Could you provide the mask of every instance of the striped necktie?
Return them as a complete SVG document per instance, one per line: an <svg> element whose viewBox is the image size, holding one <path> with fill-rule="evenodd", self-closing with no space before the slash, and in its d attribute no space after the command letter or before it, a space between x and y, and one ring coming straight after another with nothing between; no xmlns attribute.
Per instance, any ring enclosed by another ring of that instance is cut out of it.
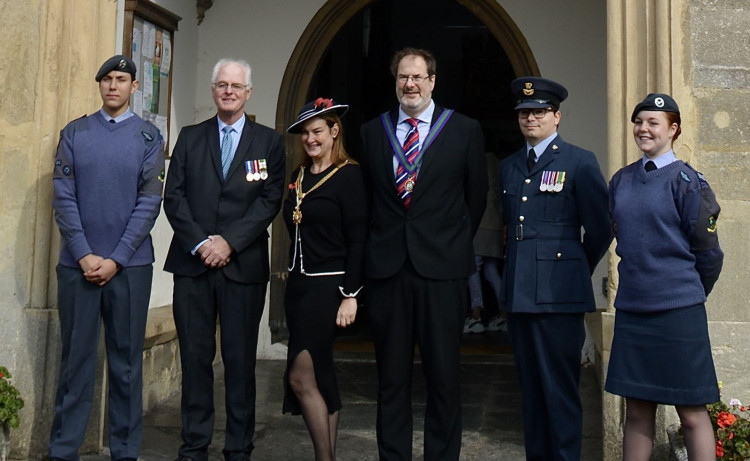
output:
<svg viewBox="0 0 750 461"><path fill-rule="evenodd" d="M410 206L411 198L416 179L416 171L409 173L399 161L396 174L396 182L399 195L403 201L406 209ZM409 166L413 165L415 159L419 153L419 142L418 119L412 118L404 120L411 125L410 129L406 136L403 147L404 155Z"/></svg>
<svg viewBox="0 0 750 461"><path fill-rule="evenodd" d="M223 129L224 134L222 139L221 146L221 157L222 171L225 180L233 157L232 152L232 142L231 133L233 129L231 126L225 126Z"/></svg>

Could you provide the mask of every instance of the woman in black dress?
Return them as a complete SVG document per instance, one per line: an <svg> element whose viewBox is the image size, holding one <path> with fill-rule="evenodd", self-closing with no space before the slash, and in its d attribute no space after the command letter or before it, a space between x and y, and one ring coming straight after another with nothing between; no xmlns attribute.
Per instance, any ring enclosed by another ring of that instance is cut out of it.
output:
<svg viewBox="0 0 750 461"><path fill-rule="evenodd" d="M651 457L655 428L655 412L658 404L674 405L682 423L689 460L715 460L714 433L705 405L720 399L709 339L705 302L719 276L723 261L723 253L719 245L716 224L720 208L711 189L703 176L675 156L672 146L681 131L681 119L677 103L667 94L649 94L634 110L631 118L635 141L643 156L617 172L610 182L609 201L617 243L619 285L614 304L617 310L605 390L626 398L626 417L623 446L623 459L627 461L647 460Z"/></svg>
<svg viewBox="0 0 750 461"><path fill-rule="evenodd" d="M344 328L354 323L357 310L357 297L362 288L363 256L367 227L367 214L364 184L360 168L344 149L342 125L339 119L349 108L330 99L319 98L301 108L297 121L286 130L290 133L299 133L305 153L301 164L293 173L288 195L284 203L283 216L291 237L289 272L286 288L285 307L289 337L283 413L302 414L313 441L316 460L335 460L336 431L341 403L333 363L333 343L337 327Z"/></svg>

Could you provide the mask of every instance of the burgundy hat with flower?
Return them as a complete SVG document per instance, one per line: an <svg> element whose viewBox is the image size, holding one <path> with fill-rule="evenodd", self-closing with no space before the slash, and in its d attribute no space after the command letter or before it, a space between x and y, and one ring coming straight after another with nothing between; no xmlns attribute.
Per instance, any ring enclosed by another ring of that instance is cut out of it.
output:
<svg viewBox="0 0 750 461"><path fill-rule="evenodd" d="M296 134L301 132L302 124L307 120L331 111L335 111L339 117L342 117L347 111L349 107L348 105L336 103L333 99L326 99L321 97L304 105L298 115L298 120L288 127L287 132L289 133Z"/></svg>

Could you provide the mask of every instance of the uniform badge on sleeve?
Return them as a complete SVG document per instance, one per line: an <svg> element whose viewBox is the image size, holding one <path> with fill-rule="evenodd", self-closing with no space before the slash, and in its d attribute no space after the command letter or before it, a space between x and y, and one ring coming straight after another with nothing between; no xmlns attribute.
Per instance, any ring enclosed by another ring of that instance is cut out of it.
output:
<svg viewBox="0 0 750 461"><path fill-rule="evenodd" d="M687 182L691 182L690 178L689 177L684 171L680 171L680 175L681 179Z"/></svg>
<svg viewBox="0 0 750 461"><path fill-rule="evenodd" d="M142 131L141 133L144 138L148 141L150 142L153 141L154 137L149 133L145 131Z"/></svg>
<svg viewBox="0 0 750 461"><path fill-rule="evenodd" d="M710 233L715 233L717 230L717 221L716 216L712 215L708 217L708 224L707 231Z"/></svg>

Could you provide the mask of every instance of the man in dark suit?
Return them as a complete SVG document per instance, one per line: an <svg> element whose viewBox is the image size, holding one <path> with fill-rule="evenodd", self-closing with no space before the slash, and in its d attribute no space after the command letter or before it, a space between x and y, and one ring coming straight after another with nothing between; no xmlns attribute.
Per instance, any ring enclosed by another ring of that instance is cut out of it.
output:
<svg viewBox="0 0 750 461"><path fill-rule="evenodd" d="M567 96L567 90L557 82L535 77L522 77L512 82L520 128L527 146L501 162L499 178L508 239L502 290L502 308L508 312L508 329L522 388L525 443L527 460L579 460L581 451L582 408L579 396L581 349L585 338L584 313L595 310L591 275L613 239L608 212L607 187L594 154L564 142L556 132L562 115L558 106Z"/></svg>
<svg viewBox="0 0 750 461"><path fill-rule="evenodd" d="M379 378L377 432L380 460L406 460L412 458L412 439L411 380L415 342L418 343L428 389L424 428L424 460L458 460L461 446L461 422L459 378L460 340L467 295L467 278L474 270L472 240L485 208L488 186L482 133L478 122L436 105L431 97L435 82L435 58L427 51L408 48L396 53L391 66L400 107L365 124L362 129L363 153L361 162L368 186L371 205L371 220L366 249L366 304L372 318Z"/></svg>
<svg viewBox="0 0 750 461"><path fill-rule="evenodd" d="M285 154L282 136L273 130L253 122L243 113L252 91L250 67L245 61L220 60L213 69L212 92L218 116L181 130L171 160L165 189L164 208L174 233L164 269L174 274L173 311L179 339L182 369L182 439L178 460L206 461L214 422L212 363L215 355L216 318L218 313L221 330L221 351L225 372L227 422L224 455L226 460L249 460L252 449L255 420L255 362L259 323L264 307L269 271L267 229L280 207L284 186Z"/></svg>

